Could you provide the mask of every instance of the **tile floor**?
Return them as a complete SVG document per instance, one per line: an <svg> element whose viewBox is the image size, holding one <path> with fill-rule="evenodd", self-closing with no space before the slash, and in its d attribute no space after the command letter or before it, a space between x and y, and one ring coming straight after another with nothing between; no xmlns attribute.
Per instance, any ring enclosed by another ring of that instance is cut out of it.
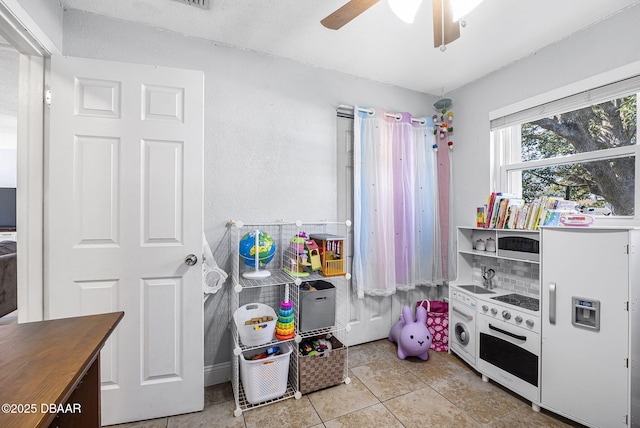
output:
<svg viewBox="0 0 640 428"><path fill-rule="evenodd" d="M186 428L209 427L265 428L272 427L284 428L355 427L359 428L394 427L505 427L558 427L581 426L544 411L537 413L531 409L530 403L491 382L485 384L479 375L454 355L430 351L430 359L425 362L413 357L403 361L396 357L396 345L385 339L348 348L351 384L342 384L302 396L301 400L289 399L246 411L239 417L233 417L235 403L230 382L205 388L205 409L201 412L120 425L112 428Z"/></svg>

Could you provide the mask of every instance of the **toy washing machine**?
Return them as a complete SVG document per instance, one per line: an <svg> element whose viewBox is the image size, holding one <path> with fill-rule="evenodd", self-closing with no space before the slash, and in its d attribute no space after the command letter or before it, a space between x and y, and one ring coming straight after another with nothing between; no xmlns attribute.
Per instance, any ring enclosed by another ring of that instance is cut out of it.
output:
<svg viewBox="0 0 640 428"><path fill-rule="evenodd" d="M458 290L453 287L450 293L449 318L449 326L450 330L449 335L449 342L450 350L465 360L466 362L475 367L476 363L477 350L476 343L476 313L477 303L476 299L463 292Z"/></svg>

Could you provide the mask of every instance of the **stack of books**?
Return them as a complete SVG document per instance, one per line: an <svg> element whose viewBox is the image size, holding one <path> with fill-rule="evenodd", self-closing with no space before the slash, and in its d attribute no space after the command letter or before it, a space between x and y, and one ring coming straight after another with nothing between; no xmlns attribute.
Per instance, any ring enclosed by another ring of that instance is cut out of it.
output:
<svg viewBox="0 0 640 428"><path fill-rule="evenodd" d="M537 230L542 226L557 226L562 213L571 213L576 212L576 203L557 197L540 196L531 202L526 202L521 198L512 194L497 192L492 192L488 197L486 205L478 208L476 221L477 227L497 229Z"/></svg>

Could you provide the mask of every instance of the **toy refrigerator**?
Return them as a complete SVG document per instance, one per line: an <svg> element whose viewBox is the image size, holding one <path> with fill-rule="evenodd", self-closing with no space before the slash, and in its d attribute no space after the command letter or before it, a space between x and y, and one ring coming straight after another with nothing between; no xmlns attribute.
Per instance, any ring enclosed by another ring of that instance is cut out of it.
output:
<svg viewBox="0 0 640 428"><path fill-rule="evenodd" d="M638 306L640 230L613 228L560 227L542 229L541 294L541 406L588 426L609 428L631 426L640 426L639 397L638 391L640 370L638 348L640 340Z"/></svg>

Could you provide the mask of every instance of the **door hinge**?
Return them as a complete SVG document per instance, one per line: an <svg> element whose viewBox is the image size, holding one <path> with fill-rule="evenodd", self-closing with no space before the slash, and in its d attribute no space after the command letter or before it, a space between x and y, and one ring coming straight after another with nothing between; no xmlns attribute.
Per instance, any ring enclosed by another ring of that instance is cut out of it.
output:
<svg viewBox="0 0 640 428"><path fill-rule="evenodd" d="M49 89L45 91L45 95L44 99L45 103L48 107L51 107L51 103L52 93L50 89Z"/></svg>
<svg viewBox="0 0 640 428"><path fill-rule="evenodd" d="M629 358L625 358L625 367L628 368L629 366Z"/></svg>
<svg viewBox="0 0 640 428"><path fill-rule="evenodd" d="M629 244L626 244L626 254L629 254Z"/></svg>
<svg viewBox="0 0 640 428"><path fill-rule="evenodd" d="M625 301L627 302L624 302L624 310L629 311L629 301Z"/></svg>

